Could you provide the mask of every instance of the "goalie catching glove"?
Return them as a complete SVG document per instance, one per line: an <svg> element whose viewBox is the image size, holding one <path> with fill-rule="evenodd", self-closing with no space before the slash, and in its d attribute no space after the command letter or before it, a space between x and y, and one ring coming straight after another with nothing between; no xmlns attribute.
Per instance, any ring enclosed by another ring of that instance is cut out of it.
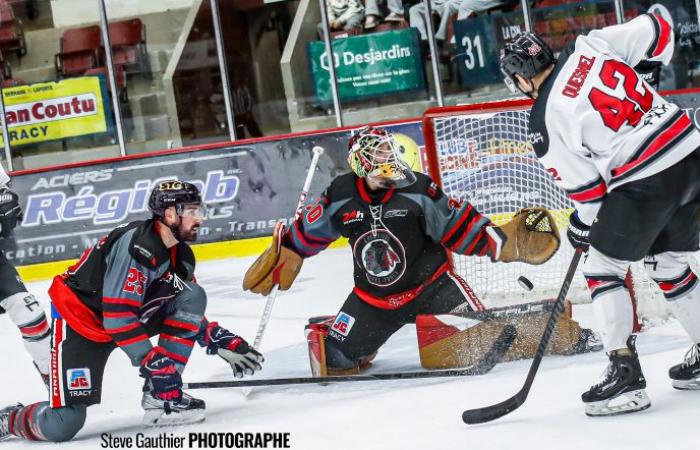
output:
<svg viewBox="0 0 700 450"><path fill-rule="evenodd" d="M506 241L503 245L498 261L505 262L512 262L519 261L535 265L542 264L551 258L556 252L560 244L559 234L554 219L545 208L525 208L518 211L510 221L498 229L506 236Z"/></svg>
<svg viewBox="0 0 700 450"><path fill-rule="evenodd" d="M293 251L281 245L283 235L285 231L284 223L278 222L275 227L272 244L264 253L260 255L247 271L244 277L243 284L243 289L264 295L268 295L276 284L280 290L284 291L290 288L301 268L303 260L302 257Z"/></svg>
<svg viewBox="0 0 700 450"><path fill-rule="evenodd" d="M217 355L226 361L231 367L236 378L243 378L244 375L252 375L257 370L262 370L261 364L264 360L263 356L242 338L219 326L217 322L212 322L207 325L204 335L204 339L206 346L206 353L212 355Z"/></svg>

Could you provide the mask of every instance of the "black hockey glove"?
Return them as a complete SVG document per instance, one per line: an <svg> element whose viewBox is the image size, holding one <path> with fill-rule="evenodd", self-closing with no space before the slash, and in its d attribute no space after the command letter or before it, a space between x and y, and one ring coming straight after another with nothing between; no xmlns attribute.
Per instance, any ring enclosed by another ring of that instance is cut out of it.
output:
<svg viewBox="0 0 700 450"><path fill-rule="evenodd" d="M569 223L567 231L567 237L574 249L582 249L584 253L588 251L590 244L589 238L590 226L584 224L578 217L577 211L575 209L569 218Z"/></svg>
<svg viewBox="0 0 700 450"><path fill-rule="evenodd" d="M656 90L658 90L660 81L660 75L662 67L662 62L648 61L643 60L634 67L634 70L652 87Z"/></svg>
<svg viewBox="0 0 700 450"><path fill-rule="evenodd" d="M230 365L236 378L242 378L245 374L252 375L255 370L262 370L261 364L264 360L263 356L242 338L219 326L217 322L210 322L207 326L205 332L205 345L207 346L206 353L212 355L218 355Z"/></svg>
<svg viewBox="0 0 700 450"><path fill-rule="evenodd" d="M0 188L0 237L5 238L9 236L11 232L22 219L22 211L18 201L18 195L6 187Z"/></svg>
<svg viewBox="0 0 700 450"><path fill-rule="evenodd" d="M182 382L180 373L179 373L173 360L166 356L165 351L162 347L154 347L146 356L141 363L139 371L141 376L150 382L151 390L151 394L154 398L165 401L180 401L182 397Z"/></svg>

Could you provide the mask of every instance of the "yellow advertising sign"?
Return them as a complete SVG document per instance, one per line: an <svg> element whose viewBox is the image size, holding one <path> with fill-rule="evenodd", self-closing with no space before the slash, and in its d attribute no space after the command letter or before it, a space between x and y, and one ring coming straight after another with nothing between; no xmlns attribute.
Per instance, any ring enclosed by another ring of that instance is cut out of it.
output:
<svg viewBox="0 0 700 450"><path fill-rule="evenodd" d="M107 132L107 126L103 98L99 77L92 76L66 79L56 82L48 82L4 88L3 93L11 145L20 145L53 140L89 134ZM0 133L0 145L3 145L3 137Z"/></svg>

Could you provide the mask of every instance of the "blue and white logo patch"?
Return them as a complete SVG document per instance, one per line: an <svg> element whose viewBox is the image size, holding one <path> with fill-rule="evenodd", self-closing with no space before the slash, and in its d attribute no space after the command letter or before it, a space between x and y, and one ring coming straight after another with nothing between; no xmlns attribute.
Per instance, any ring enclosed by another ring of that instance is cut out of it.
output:
<svg viewBox="0 0 700 450"><path fill-rule="evenodd" d="M91 376L89 368L79 368L77 369L70 369L66 371L68 382L68 391L81 390L87 390L91 389Z"/></svg>
<svg viewBox="0 0 700 450"><path fill-rule="evenodd" d="M349 333L355 321L355 318L341 311L337 316L331 328L334 331L343 336L348 336Z"/></svg>

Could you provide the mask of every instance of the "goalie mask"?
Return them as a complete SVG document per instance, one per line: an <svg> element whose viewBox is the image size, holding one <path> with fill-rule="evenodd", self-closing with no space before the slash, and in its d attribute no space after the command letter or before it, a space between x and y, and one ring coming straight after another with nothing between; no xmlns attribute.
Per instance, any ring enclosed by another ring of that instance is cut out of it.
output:
<svg viewBox="0 0 700 450"><path fill-rule="evenodd" d="M384 188L404 188L416 182L416 176L406 162L401 159L398 146L393 136L385 130L375 128L368 125L354 131L349 141L349 148L348 163L355 174L359 177L367 178Z"/></svg>
<svg viewBox="0 0 700 450"><path fill-rule="evenodd" d="M532 91L528 92L522 91L515 76L517 74L528 80L530 80L555 62L553 53L549 46L538 36L529 32L525 32L516 37L516 38L505 43L500 55L500 68L503 75L505 84L513 94L517 94L521 92L527 96L532 98Z"/></svg>

